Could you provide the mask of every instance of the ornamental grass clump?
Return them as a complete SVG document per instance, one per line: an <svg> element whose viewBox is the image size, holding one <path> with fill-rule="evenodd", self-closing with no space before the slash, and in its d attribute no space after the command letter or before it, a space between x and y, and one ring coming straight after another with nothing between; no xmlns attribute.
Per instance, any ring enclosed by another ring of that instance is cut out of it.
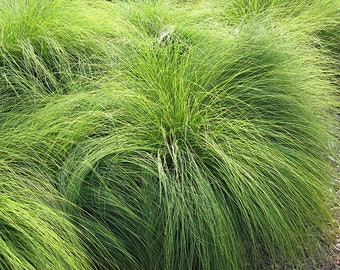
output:
<svg viewBox="0 0 340 270"><path fill-rule="evenodd" d="M1 90L6 97L0 108L0 214L0 266L5 269L43 269L47 267L59 269L257 269L290 268L305 269L308 262L321 260L327 247L325 243L332 220L328 204L330 198L329 185L332 180L332 168L328 159L332 120L327 110L334 106L334 90L332 60L323 48L315 46L316 39L299 20L289 23L284 17L256 16L240 25L225 24L225 18L208 2L178 4L159 1L115 2L82 6L81 1L77 1L67 7L81 6L99 10L98 23L106 23L107 29L93 28L86 32L87 23L96 20L78 15L84 21L76 26L88 34L78 39L78 34L67 38L72 42L72 54L65 54L65 63L73 63L65 70L67 83L59 82L52 92L45 80L45 71L35 68L37 81L26 78L27 74L8 61L1 62L3 71L17 72L30 83L23 88L18 84L5 84L4 75ZM52 48L47 54L48 72L58 74L55 64L59 61ZM6 48L6 58L23 59L21 54ZM69 44L61 36L58 40L66 51ZM72 26L72 20L62 17L66 25ZM35 52L41 45L32 43Z"/></svg>

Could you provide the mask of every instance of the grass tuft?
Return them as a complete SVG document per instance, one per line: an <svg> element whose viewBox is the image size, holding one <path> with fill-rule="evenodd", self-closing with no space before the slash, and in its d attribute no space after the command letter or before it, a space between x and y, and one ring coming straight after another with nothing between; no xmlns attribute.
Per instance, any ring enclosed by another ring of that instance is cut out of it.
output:
<svg viewBox="0 0 340 270"><path fill-rule="evenodd" d="M309 1L303 4L274 1L231 1L227 3L203 1L130 1L120 2L94 1L0 1L0 24L2 33L0 43L0 156L0 268L7 269L207 269L305 269L311 261L321 261L326 252L333 220L330 210L331 196L330 189L334 171L329 156L335 156L329 146L334 140L334 120L330 112L336 110L337 74L335 68L337 47L332 42L338 20L329 5L331 1Z"/></svg>

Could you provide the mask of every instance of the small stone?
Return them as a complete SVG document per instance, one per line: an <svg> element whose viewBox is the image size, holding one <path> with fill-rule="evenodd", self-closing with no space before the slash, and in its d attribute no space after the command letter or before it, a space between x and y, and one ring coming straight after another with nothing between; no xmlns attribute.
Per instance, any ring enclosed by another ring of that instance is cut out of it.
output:
<svg viewBox="0 0 340 270"><path fill-rule="evenodd" d="M339 251L340 251L340 243L338 243L335 245L335 249Z"/></svg>

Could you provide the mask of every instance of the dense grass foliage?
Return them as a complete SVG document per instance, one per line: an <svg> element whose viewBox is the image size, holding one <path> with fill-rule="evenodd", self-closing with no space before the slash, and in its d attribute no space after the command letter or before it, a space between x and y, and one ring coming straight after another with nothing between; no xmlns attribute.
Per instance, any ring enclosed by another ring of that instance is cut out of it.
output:
<svg viewBox="0 0 340 270"><path fill-rule="evenodd" d="M116 2L100 1L0 0L0 268L5 269L254 269L292 268L305 269L308 262L321 260L327 248L332 219L329 207L333 169L328 157L333 154L328 146L333 137L335 124L331 114L340 103L336 94L338 85L336 66L339 49L335 42L339 26L337 1L308 1L303 5L293 1L120 1Z"/></svg>

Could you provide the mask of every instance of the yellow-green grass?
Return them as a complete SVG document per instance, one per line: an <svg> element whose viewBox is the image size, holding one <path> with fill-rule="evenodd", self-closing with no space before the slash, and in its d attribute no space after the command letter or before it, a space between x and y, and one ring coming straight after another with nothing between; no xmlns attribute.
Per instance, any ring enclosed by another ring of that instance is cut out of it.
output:
<svg viewBox="0 0 340 270"><path fill-rule="evenodd" d="M330 35L319 35L329 26L338 23L334 13L329 13L316 6L328 6L329 1L312 2L302 7L298 13L288 7L282 16L277 11L283 7L274 0L266 6L257 1L252 13L239 23L242 1L233 1L219 10L217 2L200 1L183 3L159 1L110 2L104 1L25 1L1 2L0 20L2 29L0 58L1 79L0 122L0 245L0 266L6 269L68 269L271 269L278 266L305 269L308 261L322 259L330 239L328 233L333 221L329 208L333 168L328 156L333 154L327 145L333 140L334 120L329 112L337 107L334 59L327 49L329 37L337 33L328 29ZM9 14L14 18L28 17L31 23L27 25L9 19ZM316 16L306 20L305 14Z"/></svg>

